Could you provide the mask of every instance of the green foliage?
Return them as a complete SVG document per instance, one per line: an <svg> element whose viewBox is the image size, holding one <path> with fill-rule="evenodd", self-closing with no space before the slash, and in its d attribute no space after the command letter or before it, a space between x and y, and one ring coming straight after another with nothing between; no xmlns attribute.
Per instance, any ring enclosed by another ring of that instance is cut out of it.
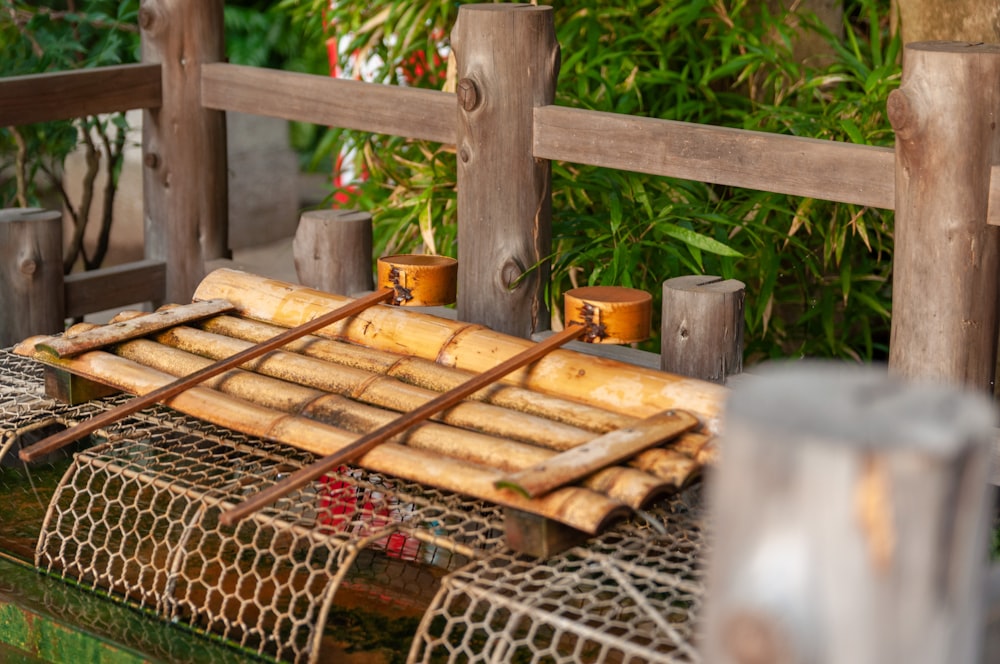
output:
<svg viewBox="0 0 1000 664"><path fill-rule="evenodd" d="M883 357L887 349L892 238L892 213L849 205L555 162L553 166L553 276L549 294L556 312L564 289L583 284L619 284L648 290L658 299L663 279L690 273L709 273L747 283L747 350L749 362L770 357L819 356L866 360ZM876 145L889 145L893 137L884 111L886 97L899 82L899 41L888 34L888 0L850 0L846 5L843 39L836 37L809 15L774 14L744 0L579 0L555 5L555 26L563 54L556 103L574 107ZM400 139L340 132L335 138L355 141L370 177L352 203L376 212L378 252L423 249L455 256L455 169L453 148ZM374 4L345 0L324 16L352 39L349 53L382 62L375 72L377 82L441 87L441 70L405 77L414 62L444 45L459 8L452 2ZM823 64L801 65L791 54L798 30L819 32L831 47ZM319 4L284 1L304 28L318 29ZM344 56L340 66L349 69L353 61Z"/></svg>

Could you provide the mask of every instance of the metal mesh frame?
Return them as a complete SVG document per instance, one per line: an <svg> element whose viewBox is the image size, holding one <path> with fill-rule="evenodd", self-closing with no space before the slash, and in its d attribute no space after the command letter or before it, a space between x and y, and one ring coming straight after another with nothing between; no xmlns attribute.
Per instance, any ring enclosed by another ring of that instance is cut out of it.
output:
<svg viewBox="0 0 1000 664"><path fill-rule="evenodd" d="M162 408L152 408L115 425L100 444L78 452L53 494L39 533L35 563L41 569L132 604L161 619L209 633L264 659L315 663L323 647L332 608L343 600L421 616L408 658L419 662L513 661L536 662L621 661L697 662L692 642L702 591L700 561L703 545L698 510L677 499L657 505L640 521L622 523L584 545L543 562L513 553L503 545L503 514L496 506L356 468L343 468L232 528L219 527L218 512L313 460L314 456L291 447L248 437ZM3 351L0 361L0 445L11 451L25 432L43 423L68 425L116 402L120 397L70 407L45 398L37 364Z"/></svg>

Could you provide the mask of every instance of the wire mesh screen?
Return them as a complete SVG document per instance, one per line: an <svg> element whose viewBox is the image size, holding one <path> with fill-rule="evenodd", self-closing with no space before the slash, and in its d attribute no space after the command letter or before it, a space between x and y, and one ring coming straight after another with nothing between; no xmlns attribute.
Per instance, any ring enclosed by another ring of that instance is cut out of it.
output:
<svg viewBox="0 0 1000 664"><path fill-rule="evenodd" d="M157 407L123 420L68 458L48 461L26 473L13 458L34 430L68 425L116 403L120 396L72 407L45 398L37 364L5 352L0 355L0 423L5 463L0 489L12 495L18 490L9 477L50 475L47 488L28 491L36 502L37 525L18 524L20 541L0 527L0 543L34 541L34 563L41 569L143 609L151 617L213 636L262 659L302 662L335 661L338 652L379 651L389 659L429 662L508 661L541 662L614 661L697 662L691 641L700 603L702 538L697 510L687 504L696 489L654 507L640 520L622 523L598 538L544 561L513 553L504 545L504 520L500 508L431 487L346 466L231 528L219 526L218 513L315 459L313 455L288 446L253 438Z"/></svg>

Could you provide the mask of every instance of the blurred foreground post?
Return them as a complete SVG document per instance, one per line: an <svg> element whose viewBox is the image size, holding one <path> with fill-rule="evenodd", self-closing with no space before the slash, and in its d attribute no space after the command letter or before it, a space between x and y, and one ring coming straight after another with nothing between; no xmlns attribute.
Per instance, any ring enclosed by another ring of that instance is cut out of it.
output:
<svg viewBox="0 0 1000 664"><path fill-rule="evenodd" d="M995 417L989 401L946 387L907 385L874 368L807 363L775 367L744 379L734 391L726 408L722 463L709 482L715 543L710 556L703 661L717 663L808 662L818 664L880 664L884 662L978 664L982 635L982 603L987 553L987 447Z"/></svg>

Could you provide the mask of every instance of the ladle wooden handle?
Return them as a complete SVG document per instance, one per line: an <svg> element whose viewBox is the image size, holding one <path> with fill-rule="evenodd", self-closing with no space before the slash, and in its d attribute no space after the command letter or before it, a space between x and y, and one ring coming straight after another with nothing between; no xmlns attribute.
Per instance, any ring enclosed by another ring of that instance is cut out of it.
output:
<svg viewBox="0 0 1000 664"><path fill-rule="evenodd" d="M389 300L394 294L393 288L382 288L280 334L266 341L242 351L122 404L20 450L19 457L24 461L31 461L61 448L101 428L109 425L152 404L168 399L208 379L246 362L347 317L357 314L378 303Z"/></svg>
<svg viewBox="0 0 1000 664"><path fill-rule="evenodd" d="M456 404L464 398L493 383L508 374L536 360L569 341L580 338L587 331L587 326L574 323L494 367L443 393L414 410L360 437L340 450L324 457L314 463L299 470L220 515L221 524L229 525L271 504L289 493L305 486L338 466L355 459L394 436L440 412Z"/></svg>

